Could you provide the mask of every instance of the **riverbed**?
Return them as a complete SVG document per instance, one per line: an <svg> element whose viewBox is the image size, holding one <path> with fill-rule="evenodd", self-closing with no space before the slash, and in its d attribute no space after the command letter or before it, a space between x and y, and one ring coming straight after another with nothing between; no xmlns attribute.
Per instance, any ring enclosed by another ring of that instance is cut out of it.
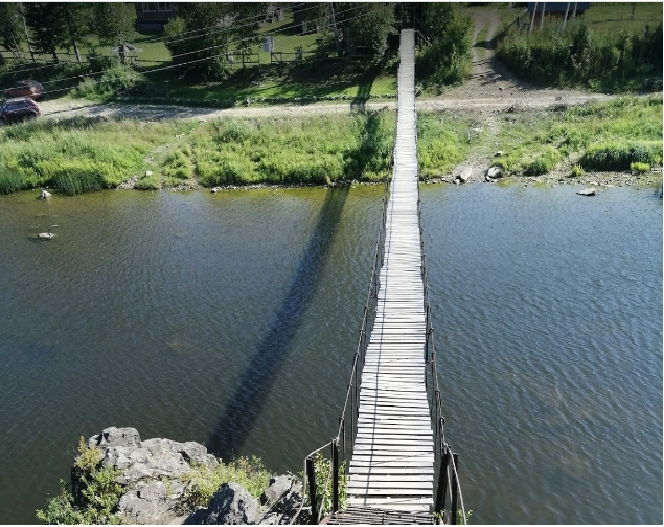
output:
<svg viewBox="0 0 664 527"><path fill-rule="evenodd" d="M335 432L357 338L381 208L381 187L179 193L106 191L39 202L34 191L0 197L0 497L0 523L35 523L34 512L67 476L79 435L89 436L108 426L134 426L142 436L201 441L224 457L257 454L272 471L300 471L304 454L327 442ZM651 188L609 188L588 199L575 195L575 187L527 188L476 184L463 187L432 185L422 187L422 209L447 438L459 456L464 505L474 511L472 523L662 523L662 202ZM56 237L48 242L32 238L51 227Z"/></svg>

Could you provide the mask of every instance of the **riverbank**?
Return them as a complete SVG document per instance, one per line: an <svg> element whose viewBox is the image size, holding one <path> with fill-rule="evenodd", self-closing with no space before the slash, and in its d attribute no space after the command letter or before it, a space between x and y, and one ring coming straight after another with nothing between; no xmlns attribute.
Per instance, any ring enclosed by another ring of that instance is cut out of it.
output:
<svg viewBox="0 0 664 527"><path fill-rule="evenodd" d="M22 189L49 187L71 195L104 188L134 188L143 190L244 187L258 184L284 186L331 185L383 181L389 165L395 122L395 113L386 108L360 114L291 116L274 111L272 116L245 118L166 119L153 122L123 117L76 117L58 120L42 120L0 129L0 193L6 194ZM559 105L552 108L536 109L511 106L485 113L481 108L420 111L418 121L418 155L421 179L444 181L482 179L488 168L497 166L505 177L525 178L525 185L541 176L544 181L599 179L613 185L631 185L637 182L630 173L636 168L653 179L661 178L662 152L662 97L628 97L574 106Z"/></svg>
<svg viewBox="0 0 664 527"><path fill-rule="evenodd" d="M136 429L110 427L85 441L81 436L76 457L72 467L70 488L61 479L61 494L48 500L47 510L37 510L37 518L48 524L245 524L276 525L289 523L300 512L302 497L302 484L293 474L272 476L257 458L241 458L225 463L211 455L203 445L193 442L180 443L169 439L157 438L142 440Z"/></svg>

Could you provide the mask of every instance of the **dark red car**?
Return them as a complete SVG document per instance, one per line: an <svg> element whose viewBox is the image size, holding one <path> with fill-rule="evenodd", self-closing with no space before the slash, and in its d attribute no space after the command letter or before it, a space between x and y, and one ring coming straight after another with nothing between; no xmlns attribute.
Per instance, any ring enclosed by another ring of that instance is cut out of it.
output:
<svg viewBox="0 0 664 527"><path fill-rule="evenodd" d="M29 97L37 101L43 99L43 85L37 81L31 80L18 81L15 87L4 90L6 98Z"/></svg>
<svg viewBox="0 0 664 527"><path fill-rule="evenodd" d="M41 111L38 103L33 100L29 97L21 97L19 98L9 99L4 102L0 108L0 119L6 124L27 120L35 119L41 115Z"/></svg>

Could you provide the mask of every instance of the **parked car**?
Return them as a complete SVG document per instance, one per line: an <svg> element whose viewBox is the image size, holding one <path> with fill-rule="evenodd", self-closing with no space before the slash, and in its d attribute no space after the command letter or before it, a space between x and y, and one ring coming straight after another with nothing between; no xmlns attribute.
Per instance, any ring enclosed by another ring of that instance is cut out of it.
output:
<svg viewBox="0 0 664 527"><path fill-rule="evenodd" d="M24 80L16 83L15 87L5 90L5 94L6 98L29 97L37 101L43 99L43 85L37 81L31 80Z"/></svg>
<svg viewBox="0 0 664 527"><path fill-rule="evenodd" d="M35 119L41 115L41 110L37 102L29 97L20 97L6 100L0 108L0 119L6 124L27 120Z"/></svg>

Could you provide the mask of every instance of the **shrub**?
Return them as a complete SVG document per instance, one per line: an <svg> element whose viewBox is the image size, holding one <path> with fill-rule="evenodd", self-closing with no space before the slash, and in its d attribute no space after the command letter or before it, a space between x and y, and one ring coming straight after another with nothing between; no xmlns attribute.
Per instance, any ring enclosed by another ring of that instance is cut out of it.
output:
<svg viewBox="0 0 664 527"><path fill-rule="evenodd" d="M626 170L631 167L631 163L636 162L651 164L662 164L662 142L644 142L625 144L612 143L608 144L599 144L591 146L580 159L580 164L584 169L607 170Z"/></svg>
<svg viewBox="0 0 664 527"><path fill-rule="evenodd" d="M575 164L572 168L570 173L570 177L580 177L584 175L585 175L585 171L583 170L579 164Z"/></svg>
<svg viewBox="0 0 664 527"><path fill-rule="evenodd" d="M0 194L9 194L26 187L25 186L25 180L22 176L19 171L0 167Z"/></svg>
<svg viewBox="0 0 664 527"><path fill-rule="evenodd" d="M255 498L259 498L264 490L268 488L271 476L258 457L252 456L251 458L241 457L226 464L220 461L219 465L215 468L210 468L205 465L195 467L188 473L181 476L181 481L189 484L186 496L187 503L193 508L197 506L207 506L210 499L222 484L233 481L241 485Z"/></svg>
<svg viewBox="0 0 664 527"><path fill-rule="evenodd" d="M651 166L647 163L639 162L632 162L629 168L633 171L637 171L642 174L643 173L650 171Z"/></svg>
<svg viewBox="0 0 664 527"><path fill-rule="evenodd" d="M46 511L41 509L36 512L38 519L47 524L99 524L112 522L111 516L122 493L121 486L114 480L120 472L109 468L101 468L102 455L100 449L87 446L82 436L78 447L79 455L76 459L73 470L73 476L77 479L79 487L76 494L69 491L65 482L60 480L60 495L50 499Z"/></svg>

